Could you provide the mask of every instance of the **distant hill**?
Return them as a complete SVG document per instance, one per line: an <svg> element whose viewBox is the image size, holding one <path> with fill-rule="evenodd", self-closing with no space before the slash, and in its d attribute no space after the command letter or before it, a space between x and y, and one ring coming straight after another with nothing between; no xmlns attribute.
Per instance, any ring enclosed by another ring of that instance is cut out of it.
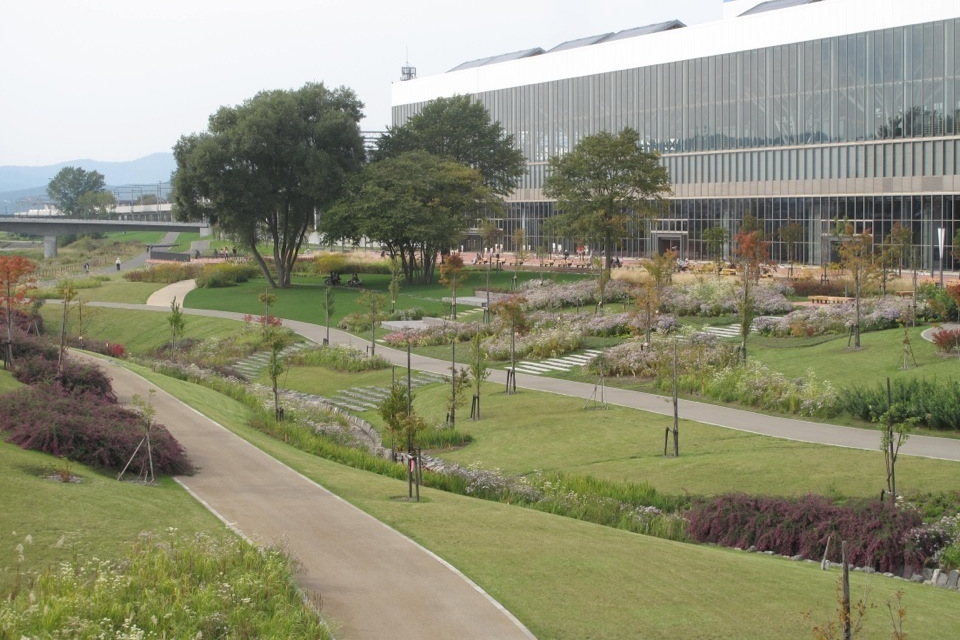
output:
<svg viewBox="0 0 960 640"><path fill-rule="evenodd" d="M87 171L96 171L104 175L108 189L132 185L152 185L169 182L171 174L177 166L171 153L156 153L139 159L125 162L107 162L85 159L68 161L46 166L0 166L0 203L5 207L0 212L6 211L10 213L28 208L25 203L45 198L47 184L63 167L79 167Z"/></svg>

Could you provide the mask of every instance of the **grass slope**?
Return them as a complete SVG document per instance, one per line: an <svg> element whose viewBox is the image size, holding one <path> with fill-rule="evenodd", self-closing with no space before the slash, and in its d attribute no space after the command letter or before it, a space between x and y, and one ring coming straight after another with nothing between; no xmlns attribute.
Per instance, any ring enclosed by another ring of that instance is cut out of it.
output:
<svg viewBox="0 0 960 640"><path fill-rule="evenodd" d="M130 482L118 482L112 474L106 474L78 465L72 465L72 472L83 480L78 483L62 483L46 479L56 461L52 456L30 451L2 442L0 448L0 548L2 560L0 572L0 594L7 594L19 572L33 572L73 557L118 559L125 545L135 540L140 531L162 531L173 528L188 536L200 531L219 535L226 532L225 526L170 478L162 478L156 486L144 486ZM14 546L24 544L23 563L17 564ZM28 535L33 542L24 543Z"/></svg>
<svg viewBox="0 0 960 640"><path fill-rule="evenodd" d="M836 572L822 572L817 565L711 547L673 543L506 505L425 490L421 504L394 500L406 494L406 484L315 458L259 434L223 414L221 423L302 473L427 547L464 572L529 626L540 640L599 638L610 640L671 637L725 639L809 638L812 623L803 617L808 612L816 623L832 618ZM899 589L904 590L911 638L948 638L960 622L960 608L956 607L956 593L879 577L854 574L854 595L869 587L871 601L883 605ZM200 410L207 402L224 403L214 393L152 374L146 374L155 384L178 395L187 394ZM863 637L885 637L888 632L885 609L870 613Z"/></svg>

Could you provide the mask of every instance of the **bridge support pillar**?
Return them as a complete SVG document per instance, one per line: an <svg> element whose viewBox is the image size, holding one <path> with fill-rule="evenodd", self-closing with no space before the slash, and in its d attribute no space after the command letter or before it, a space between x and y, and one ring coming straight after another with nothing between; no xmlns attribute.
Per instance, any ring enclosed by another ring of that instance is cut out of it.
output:
<svg viewBox="0 0 960 640"><path fill-rule="evenodd" d="M57 257L57 236L45 236L43 238L43 252L44 258L53 258Z"/></svg>

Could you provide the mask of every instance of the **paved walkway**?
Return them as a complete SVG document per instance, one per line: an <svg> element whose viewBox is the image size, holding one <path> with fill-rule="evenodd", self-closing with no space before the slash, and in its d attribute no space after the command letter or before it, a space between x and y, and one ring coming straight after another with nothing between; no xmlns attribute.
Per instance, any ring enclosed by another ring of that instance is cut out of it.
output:
<svg viewBox="0 0 960 640"><path fill-rule="evenodd" d="M368 639L425 640L464 639L529 640L535 636L476 585L428 551L325 490L161 391L153 400L170 431L187 449L200 472L182 480L183 485L222 519L251 539L269 541L283 539L305 569L298 579L303 587L322 596L324 613L336 624L340 640ZM770 416L693 401L680 401L680 414L684 419L787 439L870 450L878 449L878 432ZM593 385L517 372L517 387L589 399L595 392ZM914 436L902 448L903 454L960 461L960 440ZM607 387L604 394L607 403L670 415L673 409L661 396ZM145 396L152 385L116 363L106 365L120 400L128 403L134 393ZM193 285L180 282L151 295L148 306L116 303L90 303L105 307L168 311L174 295L180 302ZM320 344L326 333L326 327L285 319L284 326ZM445 376L450 363L413 354L411 367ZM365 346L367 341L331 328L332 343ZM376 353L399 365L406 366L407 353L380 346ZM241 314L220 311L184 309L190 315L242 319ZM507 371L492 371L491 380L505 385Z"/></svg>
<svg viewBox="0 0 960 640"><path fill-rule="evenodd" d="M763 415L749 411L688 400L679 400L679 413L682 418L722 427L792 440L868 450L879 450L878 434L875 430L845 427L789 418ZM901 454L948 460L960 461L960 439L939 438L913 435L901 448ZM594 395L594 385L522 373L518 370L516 380L517 387L588 399ZM604 390L607 403L672 416L672 406L663 396L608 387ZM326 332L326 327L284 319L284 326L309 339L321 344ZM444 375L449 375L449 362L412 354L411 359L412 368ZM168 310L172 293L178 293L178 300L182 300L184 282L159 290L155 295L159 306ZM331 343L364 346L369 342L356 336L330 328ZM406 367L406 352L378 345L377 354L400 366ZM241 314L219 311L184 309L187 314L238 319L242 318ZM507 370L492 370L489 380L506 385ZM144 308L139 305L110 305L131 308ZM960 328L960 325L947 323L944 328Z"/></svg>
<svg viewBox="0 0 960 640"><path fill-rule="evenodd" d="M491 640L531 640L535 637L499 604L450 565L410 540L160 390L152 402L170 432L184 445L198 470L194 476L178 478L185 488L235 530L256 541L283 541L287 549L303 566L296 579L305 590L321 595L323 611L339 640ZM121 402L130 403L134 393L146 398L153 385L118 363L98 361L112 379L114 389Z"/></svg>

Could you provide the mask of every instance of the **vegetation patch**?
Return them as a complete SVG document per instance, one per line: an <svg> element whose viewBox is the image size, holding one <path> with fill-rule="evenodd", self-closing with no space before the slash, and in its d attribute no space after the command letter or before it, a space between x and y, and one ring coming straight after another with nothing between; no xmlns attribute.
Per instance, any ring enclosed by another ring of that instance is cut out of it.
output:
<svg viewBox="0 0 960 640"><path fill-rule="evenodd" d="M239 539L215 539L201 534L187 541L173 531L162 535L143 533L120 560L76 559L60 567L45 570L32 583L19 585L8 598L0 599L0 625L6 637L49 637L54 629L58 637L90 639L103 638L303 638L330 639L332 635L304 599L295 582L292 561L277 547L257 548Z"/></svg>

